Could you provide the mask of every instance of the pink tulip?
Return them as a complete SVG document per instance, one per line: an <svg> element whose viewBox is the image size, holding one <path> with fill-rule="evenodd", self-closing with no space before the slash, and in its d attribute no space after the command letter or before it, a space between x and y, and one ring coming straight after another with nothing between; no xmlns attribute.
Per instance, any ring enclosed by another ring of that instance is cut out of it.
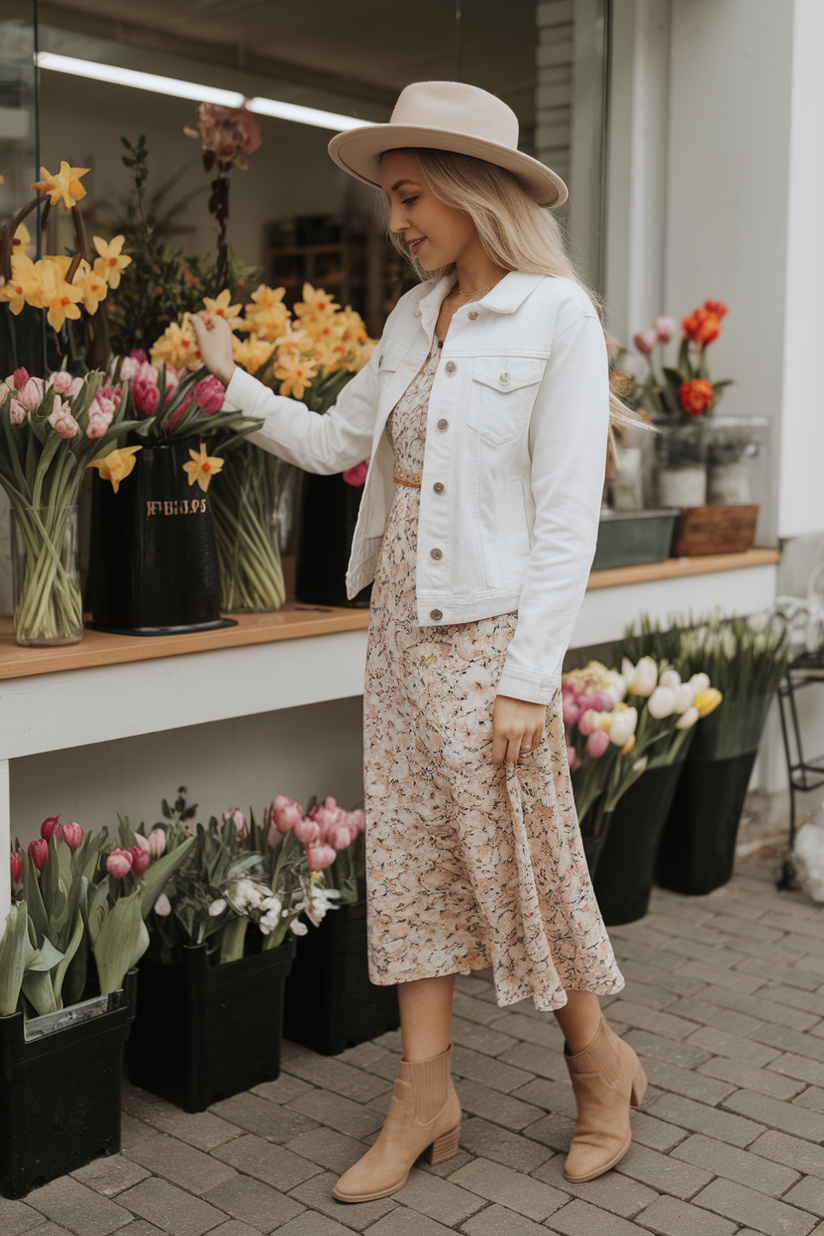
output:
<svg viewBox="0 0 824 1236"><path fill-rule="evenodd" d="M609 744L609 736L604 730L593 730L587 739L586 748L587 754L596 758L602 756L607 749Z"/></svg>
<svg viewBox="0 0 824 1236"><path fill-rule="evenodd" d="M225 388L215 376L209 376L196 384L192 391L203 415L209 416L220 410L225 402Z"/></svg>
<svg viewBox="0 0 824 1236"><path fill-rule="evenodd" d="M133 356L123 358L121 364L119 377L122 382L130 381L136 376L139 371L141 363Z"/></svg>
<svg viewBox="0 0 824 1236"><path fill-rule="evenodd" d="M171 365L167 363L165 367L165 385L164 404L169 402L169 401L176 391L180 381L180 373Z"/></svg>
<svg viewBox="0 0 824 1236"><path fill-rule="evenodd" d="M367 476L369 464L367 460L349 469L345 470L342 475L345 482L355 487L358 487L364 484Z"/></svg>
<svg viewBox="0 0 824 1236"><path fill-rule="evenodd" d="M29 380L29 376L28 372L25 368L21 367L14 371L11 380L11 384L15 390L19 391L23 390Z"/></svg>
<svg viewBox="0 0 824 1236"><path fill-rule="evenodd" d="M151 860L151 855L137 844L126 851L132 858L132 869L135 875L139 877L143 875L147 869Z"/></svg>
<svg viewBox="0 0 824 1236"><path fill-rule="evenodd" d="M166 432L170 433L175 429L182 419L184 414L187 410L193 401L194 397L193 391L189 390L183 397L179 405L171 415L166 425Z"/></svg>
<svg viewBox="0 0 824 1236"><path fill-rule="evenodd" d="M589 696L587 703L589 707L598 712L611 712L615 706L612 697L606 692L597 692Z"/></svg>
<svg viewBox="0 0 824 1236"><path fill-rule="evenodd" d="M75 397L80 391L83 385L83 378L73 378L67 371L61 370L52 374L47 385L54 388L55 392L62 396L66 396L71 399Z"/></svg>
<svg viewBox="0 0 824 1236"><path fill-rule="evenodd" d="M132 380L130 389L133 402L138 413L146 417L154 416L157 410L160 399L160 394L157 383L159 374L156 367L144 362Z"/></svg>
<svg viewBox="0 0 824 1236"><path fill-rule="evenodd" d="M28 412L22 403L16 399L11 399L9 406L10 419L12 427L17 428L21 427L27 423L28 417Z"/></svg>
<svg viewBox="0 0 824 1236"><path fill-rule="evenodd" d="M43 401L45 390L45 382L38 378L29 378L23 387L18 389L17 402L29 413L37 409Z"/></svg>
<svg viewBox="0 0 824 1236"><path fill-rule="evenodd" d="M147 841L149 852L153 857L160 857L165 852L166 846L166 836L165 831L161 828L155 828L149 835Z"/></svg>
<svg viewBox="0 0 824 1236"><path fill-rule="evenodd" d="M357 809L348 814L348 820L351 826L355 829L356 835L365 831L366 826L365 815L363 809Z"/></svg>
<svg viewBox="0 0 824 1236"><path fill-rule="evenodd" d="M278 832L284 835L293 829L297 823L303 819L304 815L302 807L294 800L283 794L279 794L274 797L271 807L272 820Z"/></svg>
<svg viewBox="0 0 824 1236"><path fill-rule="evenodd" d="M148 853L150 853L150 851L148 839L141 834L136 833L134 834L137 846Z"/></svg>
<svg viewBox="0 0 824 1236"><path fill-rule="evenodd" d="M317 823L309 817L306 817L295 823L293 831L296 838L302 845L309 847L317 843L320 839L320 829Z"/></svg>
<svg viewBox="0 0 824 1236"><path fill-rule="evenodd" d="M59 816L55 817L47 817L41 825L40 831L41 837L48 841L54 833L60 831L59 820Z"/></svg>
<svg viewBox="0 0 824 1236"><path fill-rule="evenodd" d="M73 852L81 845L83 838L83 829L75 822L63 826L59 831L63 840Z"/></svg>
<svg viewBox="0 0 824 1236"><path fill-rule="evenodd" d="M658 340L658 336L655 330L651 328L634 334L633 342L637 350L642 353L647 355L651 354Z"/></svg>
<svg viewBox="0 0 824 1236"><path fill-rule="evenodd" d="M568 699L564 701L563 710L563 718L565 726L571 727L578 723L584 710L582 709L581 705Z"/></svg>
<svg viewBox="0 0 824 1236"><path fill-rule="evenodd" d="M586 708L578 722L578 727L581 734L586 736L592 733L596 724L597 718L596 712L590 708Z"/></svg>
<svg viewBox="0 0 824 1236"><path fill-rule="evenodd" d="M35 866L38 871L42 871L47 859L48 853L48 840L41 838L30 842L28 847L29 853Z"/></svg>
<svg viewBox="0 0 824 1236"><path fill-rule="evenodd" d="M335 850L331 845L321 844L308 846L306 852L308 865L311 870L316 872L324 869L333 864L337 856Z"/></svg>
<svg viewBox="0 0 824 1236"><path fill-rule="evenodd" d="M668 342L675 331L677 325L675 320L670 317L663 316L656 318L654 325L658 340L662 342Z"/></svg>
<svg viewBox="0 0 824 1236"><path fill-rule="evenodd" d="M235 827L238 840L241 843L245 841L249 832L247 820L239 808L235 808L229 812L224 812L222 818L224 822L231 819Z"/></svg>
<svg viewBox="0 0 824 1236"><path fill-rule="evenodd" d="M136 349L129 353L129 358L137 361L141 365L146 364L148 361L147 353L142 349Z"/></svg>
<svg viewBox="0 0 824 1236"><path fill-rule="evenodd" d="M22 855L17 852L11 852L10 857L11 879L13 883L19 882L22 878Z"/></svg>
<svg viewBox="0 0 824 1236"><path fill-rule="evenodd" d="M122 879L133 868L133 856L130 851L117 848L112 851L107 858L106 865L108 872L118 879Z"/></svg>
<svg viewBox="0 0 824 1236"><path fill-rule="evenodd" d="M322 835L325 842L337 851L340 851L349 847L354 840L357 833L351 829L345 821L342 821L325 829Z"/></svg>
<svg viewBox="0 0 824 1236"><path fill-rule="evenodd" d="M71 413L69 404L61 400L60 396L55 396L54 407L48 418L48 422L61 438L68 439L75 437L80 432L80 426Z"/></svg>

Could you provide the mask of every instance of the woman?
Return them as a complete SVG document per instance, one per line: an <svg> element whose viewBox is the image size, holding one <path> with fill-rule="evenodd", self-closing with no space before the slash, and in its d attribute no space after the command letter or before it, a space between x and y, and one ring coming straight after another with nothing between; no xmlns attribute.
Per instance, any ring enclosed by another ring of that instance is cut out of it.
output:
<svg viewBox="0 0 824 1236"><path fill-rule="evenodd" d="M624 987L592 890L575 815L561 717L560 674L594 554L607 449L610 398L605 340L596 309L565 255L558 226L544 208L566 200L566 186L550 169L517 151L518 119L496 96L459 82L413 84L403 91L389 122L341 133L330 143L330 155L351 175L382 188L390 209L389 232L424 279L392 311L375 354L324 418L266 389L232 364L231 337L224 321L205 315L193 321L205 363L227 387L227 399L267 422L250 440L311 471L334 473L371 459L346 583L351 597L373 579L364 704L370 975L376 984L398 984L403 1056L388 1117L375 1146L336 1183L335 1198L354 1203L386 1196L401 1188L415 1159L428 1148L432 1164L457 1153L461 1110L450 1076L450 1025L454 976L491 965L500 1006L531 996L537 1008L555 1012L580 1113L564 1172L570 1181L588 1181L612 1167L630 1147L629 1106L640 1104L646 1081L635 1052L606 1025L597 998ZM613 416L632 417L614 400Z"/></svg>

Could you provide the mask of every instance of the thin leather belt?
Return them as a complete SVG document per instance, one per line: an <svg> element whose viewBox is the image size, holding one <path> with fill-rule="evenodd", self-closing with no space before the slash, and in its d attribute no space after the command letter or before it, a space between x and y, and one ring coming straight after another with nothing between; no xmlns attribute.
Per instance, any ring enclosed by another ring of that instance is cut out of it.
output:
<svg viewBox="0 0 824 1236"><path fill-rule="evenodd" d="M394 474L393 479L397 483L398 483L408 487L420 489L422 486L422 482L412 482L404 479Z"/></svg>

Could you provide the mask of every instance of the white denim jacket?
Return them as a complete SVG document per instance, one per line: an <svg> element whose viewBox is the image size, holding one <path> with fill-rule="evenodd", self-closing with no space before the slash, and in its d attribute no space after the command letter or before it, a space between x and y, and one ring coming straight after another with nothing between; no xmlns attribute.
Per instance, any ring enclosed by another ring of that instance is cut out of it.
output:
<svg viewBox="0 0 824 1236"><path fill-rule="evenodd" d="M417 544L416 595L418 622L423 626L462 623L518 610L518 622L498 685L499 694L547 704L559 685L563 659L581 605L595 549L605 468L608 419L608 362L603 330L590 300L576 283L565 278L510 272L480 300L457 308L448 331L429 401ZM294 400L278 396L242 370L236 370L227 391L227 403L267 422L249 440L308 471L333 474L370 459L347 575L350 598L373 580L394 491L392 449L386 431L386 420L428 355L441 303L455 278L450 275L435 284L425 282L405 295L391 313L372 359L342 391L335 407L321 417Z"/></svg>

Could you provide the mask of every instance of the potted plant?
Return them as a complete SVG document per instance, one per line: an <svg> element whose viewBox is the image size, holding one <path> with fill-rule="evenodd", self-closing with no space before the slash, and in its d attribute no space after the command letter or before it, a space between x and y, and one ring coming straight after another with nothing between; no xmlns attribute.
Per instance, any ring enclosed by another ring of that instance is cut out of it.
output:
<svg viewBox="0 0 824 1236"><path fill-rule="evenodd" d="M9 1198L23 1197L33 1186L82 1167L99 1152L114 1153L120 1149L120 1096L123 1048L135 1010L135 965L149 941L144 919L174 865L185 858L187 851L156 861L140 846L129 852L107 846L107 829L94 836L73 823L61 827L56 817L45 820L39 838L23 853L18 842L11 856L13 899L0 945L0 1067L4 1100L0 1117L0 1193Z"/></svg>
<svg viewBox="0 0 824 1236"><path fill-rule="evenodd" d="M140 966L141 995L129 1050L129 1071L132 1082L191 1111L202 1111L213 1102L279 1076L284 983L295 951L292 936L309 930L300 915L317 925L339 896L326 886L321 870L335 859L322 847L300 840L302 812L289 809L286 797L278 794L260 824L235 809L196 827L196 838L187 862L178 868L158 898L149 919L152 946ZM173 852L191 836L188 824L197 808L187 806L182 787L172 808L164 803L165 819L147 837L150 847Z"/></svg>
<svg viewBox="0 0 824 1236"><path fill-rule="evenodd" d="M698 730L684 763L663 833L656 866L656 881L665 887L692 894L704 894L727 882L732 875L738 826L770 703L788 661L788 637L784 626L761 628L745 616L694 623L680 620L664 631L644 620L640 633L626 636L622 645L630 656L653 655L665 647L684 675L705 672L723 693L723 702Z"/></svg>
<svg viewBox="0 0 824 1236"><path fill-rule="evenodd" d="M295 959L286 984L284 1019L284 1037L325 1055L334 1055L395 1028L400 1024L396 986L375 986L369 980L366 929L365 858L364 816L361 810L347 812L338 806L334 798L327 797L323 803L312 807L307 818L317 827L319 840L337 851L335 859L325 871L327 883L341 894L336 913L326 916L317 929L298 938ZM303 828L312 832L304 821Z"/></svg>

